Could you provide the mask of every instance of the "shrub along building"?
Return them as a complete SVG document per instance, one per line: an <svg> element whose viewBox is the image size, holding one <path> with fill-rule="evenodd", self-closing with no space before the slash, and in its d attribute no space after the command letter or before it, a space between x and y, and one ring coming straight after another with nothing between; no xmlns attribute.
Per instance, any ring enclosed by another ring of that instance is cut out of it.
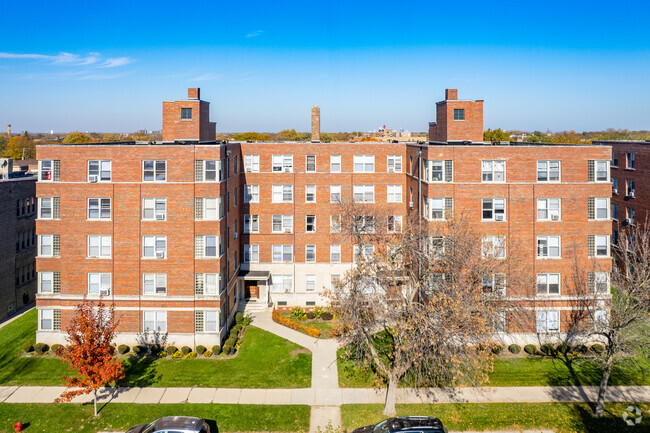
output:
<svg viewBox="0 0 650 433"><path fill-rule="evenodd" d="M199 89L189 89L189 100L163 103L163 143L109 143L39 146L38 218L39 324L36 340L49 343L63 342L65 326L83 295L96 300L100 295L115 305L120 322L117 341L132 344L141 333L167 333L167 342L179 345L219 344L237 310L297 305L307 307L326 303L322 293L353 265L353 245L336 237L341 200L380 204L392 214L391 229L398 230L409 213L421 213L431 228L454 215L464 214L484 235L484 242L503 246L503 254L509 254L508 244L520 244L523 266L537 278L525 293L509 293L506 275L489 276L484 283L524 302L532 317L526 330L512 327L507 313L500 317L499 330L522 342L567 331L568 319L579 297L599 293L606 297L610 257L609 173L601 173L602 162L610 161L610 146L482 143L482 101L457 101L455 89L447 89L447 100L437 104L437 120L430 143L356 143L282 142L230 143L214 141L214 123L210 123L207 102L199 100ZM576 261L584 267L589 286L570 290ZM320 110L312 110L312 138L319 136Z"/></svg>

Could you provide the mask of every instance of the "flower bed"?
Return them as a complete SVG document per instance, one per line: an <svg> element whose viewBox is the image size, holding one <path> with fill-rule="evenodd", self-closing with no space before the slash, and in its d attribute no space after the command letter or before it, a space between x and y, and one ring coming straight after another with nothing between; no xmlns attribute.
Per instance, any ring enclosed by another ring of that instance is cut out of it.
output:
<svg viewBox="0 0 650 433"><path fill-rule="evenodd" d="M303 325L295 321L281 316L275 308L272 313L272 319L277 323L308 335L315 338L319 338L321 334L321 331L313 327Z"/></svg>

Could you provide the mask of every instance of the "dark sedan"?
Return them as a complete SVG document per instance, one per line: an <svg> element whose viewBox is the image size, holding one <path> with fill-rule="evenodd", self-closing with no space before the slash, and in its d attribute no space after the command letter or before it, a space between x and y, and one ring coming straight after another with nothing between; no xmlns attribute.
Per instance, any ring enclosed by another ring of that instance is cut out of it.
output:
<svg viewBox="0 0 650 433"><path fill-rule="evenodd" d="M161 418L150 423L137 425L129 429L126 433L182 433L210 433L210 428L204 419L192 417L178 416L170 416Z"/></svg>
<svg viewBox="0 0 650 433"><path fill-rule="evenodd" d="M438 418L421 416L405 416L386 419L376 424L357 428L352 433L388 433L401 432L424 433L447 433L447 430Z"/></svg>

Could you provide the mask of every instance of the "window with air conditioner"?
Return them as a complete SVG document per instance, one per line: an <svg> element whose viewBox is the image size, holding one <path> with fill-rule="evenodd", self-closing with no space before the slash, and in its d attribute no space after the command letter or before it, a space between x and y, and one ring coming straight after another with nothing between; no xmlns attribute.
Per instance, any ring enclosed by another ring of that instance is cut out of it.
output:
<svg viewBox="0 0 650 433"><path fill-rule="evenodd" d="M256 155L245 155L244 158L244 166L245 172L259 172L259 155L254 154Z"/></svg>
<svg viewBox="0 0 650 433"><path fill-rule="evenodd" d="M293 293L293 275L282 275L274 274L271 279L272 285L272 291L275 293Z"/></svg>
<svg viewBox="0 0 650 433"><path fill-rule="evenodd" d="M635 197L635 180L631 179L627 179L626 181L627 189L627 196L632 198Z"/></svg>
<svg viewBox="0 0 650 433"><path fill-rule="evenodd" d="M482 199L482 220L487 221L505 221L505 206L506 202L505 199L492 198L488 199Z"/></svg>
<svg viewBox="0 0 650 433"><path fill-rule="evenodd" d="M627 219L629 224L634 225L635 223L635 208L633 207L627 207L627 213L626 211Z"/></svg>
<svg viewBox="0 0 650 433"><path fill-rule="evenodd" d="M142 219L150 221L162 221L166 219L166 198L142 198Z"/></svg>
<svg viewBox="0 0 650 433"><path fill-rule="evenodd" d="M546 198L542 199L537 199L537 221L560 221L561 217L561 200L558 198Z"/></svg>
<svg viewBox="0 0 650 433"><path fill-rule="evenodd" d="M617 195L618 193L619 185L618 178L613 177L611 178L612 184L612 193L613 195Z"/></svg>
<svg viewBox="0 0 650 433"><path fill-rule="evenodd" d="M94 295L109 296L111 292L111 273L88 273L88 295Z"/></svg>
<svg viewBox="0 0 650 433"><path fill-rule="evenodd" d="M166 295L167 291L167 279L165 273L143 273L143 295Z"/></svg>
<svg viewBox="0 0 650 433"><path fill-rule="evenodd" d="M387 160L387 170L390 174L392 172L397 173L401 173L402 171L402 155L388 155Z"/></svg>
<svg viewBox="0 0 650 433"><path fill-rule="evenodd" d="M272 155L272 172L293 172L293 155Z"/></svg>
<svg viewBox="0 0 650 433"><path fill-rule="evenodd" d="M162 259L166 258L167 242L167 236L143 236L143 258Z"/></svg>
<svg viewBox="0 0 650 433"><path fill-rule="evenodd" d="M111 182L112 164L110 160L88 160L88 182Z"/></svg>
<svg viewBox="0 0 650 433"><path fill-rule="evenodd" d="M272 215L272 233L293 233L293 215Z"/></svg>

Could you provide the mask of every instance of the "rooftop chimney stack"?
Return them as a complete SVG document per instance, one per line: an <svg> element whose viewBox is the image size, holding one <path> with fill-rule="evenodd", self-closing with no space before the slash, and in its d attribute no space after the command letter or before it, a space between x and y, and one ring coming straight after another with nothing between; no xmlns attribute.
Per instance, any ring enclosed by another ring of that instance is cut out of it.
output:
<svg viewBox="0 0 650 433"><path fill-rule="evenodd" d="M195 100L200 100L200 88L188 88L188 99Z"/></svg>
<svg viewBox="0 0 650 433"><path fill-rule="evenodd" d="M457 89L446 89L445 92L445 100L457 100L458 98L458 93Z"/></svg>
<svg viewBox="0 0 650 433"><path fill-rule="evenodd" d="M313 105L311 112L311 132L312 130L311 141L314 142L320 142L320 107L317 105Z"/></svg>
<svg viewBox="0 0 650 433"><path fill-rule="evenodd" d="M8 137L11 138L11 124L8 124L7 133Z"/></svg>
<svg viewBox="0 0 650 433"><path fill-rule="evenodd" d="M13 171L13 159L11 158L4 158L0 159L0 179L9 179L10 176Z"/></svg>

